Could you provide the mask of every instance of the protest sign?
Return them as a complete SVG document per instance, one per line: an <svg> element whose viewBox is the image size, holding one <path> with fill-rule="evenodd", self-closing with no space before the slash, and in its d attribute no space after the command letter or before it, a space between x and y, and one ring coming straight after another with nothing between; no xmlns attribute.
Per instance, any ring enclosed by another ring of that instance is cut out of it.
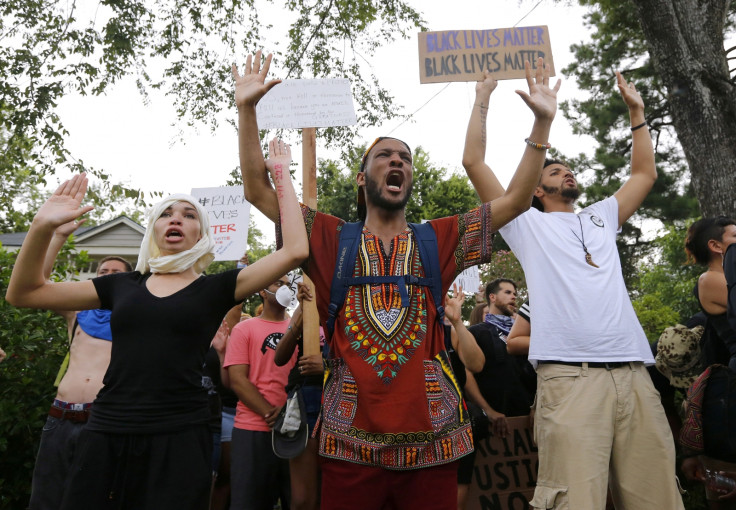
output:
<svg viewBox="0 0 736 510"><path fill-rule="evenodd" d="M480 284L480 279L478 266L471 266L463 271L458 275L453 283L461 287L466 294L474 294L478 291Z"/></svg>
<svg viewBox="0 0 736 510"><path fill-rule="evenodd" d="M418 33L420 83L429 83L463 81L477 81L482 78L484 70L489 70L496 80L521 78L525 77L524 62L528 60L534 65L540 56L550 67L550 77L555 75L548 26L532 26L479 30L468 30L429 32Z"/></svg>
<svg viewBox="0 0 736 510"><path fill-rule="evenodd" d="M533 442L533 432L529 424L529 416L507 418L509 432L506 438L491 436L475 443L476 456L472 479L468 495L467 510L526 510L531 508L528 503L532 499L536 483L538 466L537 449Z"/></svg>
<svg viewBox="0 0 736 510"><path fill-rule="evenodd" d="M208 212L211 231L215 241L215 261L239 260L247 249L247 243L250 209L250 203L245 200L242 186L232 186L230 187L195 188L190 192Z"/></svg>
<svg viewBox="0 0 736 510"><path fill-rule="evenodd" d="M357 123L349 79L294 79L285 80L271 89L259 102L256 108L259 129L288 128L315 128L353 125Z"/></svg>

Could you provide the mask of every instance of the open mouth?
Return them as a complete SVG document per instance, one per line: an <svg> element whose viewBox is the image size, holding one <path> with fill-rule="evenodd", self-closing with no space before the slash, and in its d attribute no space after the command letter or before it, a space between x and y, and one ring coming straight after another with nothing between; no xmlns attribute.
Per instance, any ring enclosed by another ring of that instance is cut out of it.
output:
<svg viewBox="0 0 736 510"><path fill-rule="evenodd" d="M171 228L173 229L171 229L167 230L165 236L167 239L176 238L182 238L183 236L182 232L180 230Z"/></svg>
<svg viewBox="0 0 736 510"><path fill-rule="evenodd" d="M392 171L387 175L386 181L387 189L390 191L396 192L400 191L404 181L404 176L402 172L396 171Z"/></svg>

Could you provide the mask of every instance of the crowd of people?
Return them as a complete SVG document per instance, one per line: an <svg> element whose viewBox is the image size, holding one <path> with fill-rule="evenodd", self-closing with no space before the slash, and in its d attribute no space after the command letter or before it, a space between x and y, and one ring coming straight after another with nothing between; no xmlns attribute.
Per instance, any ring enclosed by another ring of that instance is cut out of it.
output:
<svg viewBox="0 0 736 510"><path fill-rule="evenodd" d="M353 224L298 203L289 175L290 146L274 138L267 159L262 156L255 105L279 80L267 80L272 56L248 56L242 75L233 67L238 114L240 161L246 199L277 225L277 250L253 264L215 275L204 274L215 247L206 211L191 195L172 195L152 207L135 272L126 260L114 257L100 261L97 278L79 283L47 280L59 249L91 208L82 205L88 180L81 174L62 184L37 213L13 269L6 300L17 306L58 310L66 319L72 344L43 433L33 480L30 509L274 509L465 509L473 474L475 441L487 434L506 437L509 417L532 416L539 461L532 509L684 509L676 472L676 427L650 376L652 365L672 360L671 351L651 350L625 288L616 242L617 233L645 199L657 177L641 94L617 72L617 85L631 118L631 174L614 195L574 212L580 192L573 170L563 161L546 158L560 82L551 87L544 60L525 64L527 91L516 91L535 117L516 172L505 190L485 161L487 114L496 82L488 72L477 85L461 162L483 205L420 225L407 222L406 209L413 188L412 150L403 140L380 136L365 150L357 176L359 221ZM707 321L707 357L699 356L689 384L701 382L710 365L736 368L736 329L731 324L723 256L736 238L735 221L705 218L691 227L686 248L695 260L708 268L694 289ZM452 283L468 267L489 262L496 232L501 233L524 268L530 300L517 307L517 283L504 277L488 282L467 326L462 313L463 291ZM689 442L686 475L700 480L714 472L725 480L736 477L734 460L712 450L706 423L706 444ZM304 307L287 314L294 293L300 302L315 301L321 327L320 354L307 354L302 337ZM718 492L711 486L712 508L732 508L736 490ZM242 317L242 300L258 292L263 308L253 317ZM706 389L689 396L691 416L710 402ZM296 287L289 273L299 266L312 282ZM674 378L664 377L664 386L675 387ZM683 372L670 364L669 375Z"/></svg>

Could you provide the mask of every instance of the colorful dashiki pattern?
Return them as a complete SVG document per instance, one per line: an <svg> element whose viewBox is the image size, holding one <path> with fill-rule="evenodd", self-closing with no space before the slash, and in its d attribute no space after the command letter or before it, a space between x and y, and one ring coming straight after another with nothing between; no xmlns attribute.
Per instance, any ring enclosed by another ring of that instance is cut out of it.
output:
<svg viewBox="0 0 736 510"><path fill-rule="evenodd" d="M426 300L423 287L408 286L409 299L416 302L416 306L402 308L397 284L352 286L347 296L344 310L346 334L351 346L367 364L373 367L377 375L385 384L389 384L422 343L427 332ZM383 253L380 240L375 235L365 232L359 251L358 259L360 266L356 265L355 276L423 274L417 262L419 257L412 257L415 246L414 240L408 230L394 239L389 256Z"/></svg>

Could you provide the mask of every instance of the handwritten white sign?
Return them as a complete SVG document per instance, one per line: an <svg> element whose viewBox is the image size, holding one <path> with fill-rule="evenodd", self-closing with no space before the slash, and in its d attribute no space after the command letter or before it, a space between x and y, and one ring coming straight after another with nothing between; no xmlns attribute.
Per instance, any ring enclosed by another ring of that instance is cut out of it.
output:
<svg viewBox="0 0 736 510"><path fill-rule="evenodd" d="M474 294L480 286L480 279L478 266L471 266L459 274L456 278L454 283L462 287L464 294Z"/></svg>
<svg viewBox="0 0 736 510"><path fill-rule="evenodd" d="M242 186L197 188L191 190L191 193L208 212L211 231L215 241L215 261L239 260L247 250L247 244L250 210L250 203L245 200Z"/></svg>
<svg viewBox="0 0 736 510"><path fill-rule="evenodd" d="M272 88L259 102L256 108L259 129L323 127L329 127L353 125L357 123L349 79L295 79L286 80Z"/></svg>

